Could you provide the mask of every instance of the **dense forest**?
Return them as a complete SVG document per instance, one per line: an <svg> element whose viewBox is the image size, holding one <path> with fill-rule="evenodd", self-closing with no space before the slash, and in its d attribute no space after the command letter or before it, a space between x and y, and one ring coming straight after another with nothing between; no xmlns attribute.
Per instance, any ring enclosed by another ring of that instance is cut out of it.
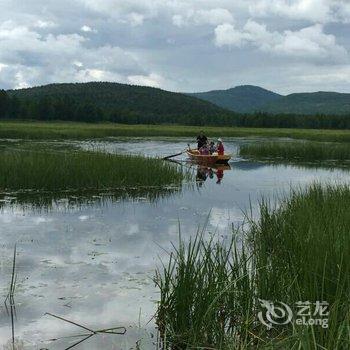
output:
<svg viewBox="0 0 350 350"><path fill-rule="evenodd" d="M114 83L94 83L54 84L33 88L7 91L12 107L8 113L9 118L50 120L65 120L94 122L107 121L132 124L145 123L155 124L162 123L204 123L208 120L215 125L216 119L232 117L233 113L208 102L192 97L155 88Z"/></svg>
<svg viewBox="0 0 350 350"><path fill-rule="evenodd" d="M8 91L0 90L0 119L37 120L47 121L54 120L96 122L102 122L106 121L129 124L165 124L204 125L258 127L350 129L350 115L325 115L271 114L259 112L247 114L241 114L226 110L208 102L182 94L169 92L160 89L111 83L87 83L83 84L55 84L34 88Z"/></svg>

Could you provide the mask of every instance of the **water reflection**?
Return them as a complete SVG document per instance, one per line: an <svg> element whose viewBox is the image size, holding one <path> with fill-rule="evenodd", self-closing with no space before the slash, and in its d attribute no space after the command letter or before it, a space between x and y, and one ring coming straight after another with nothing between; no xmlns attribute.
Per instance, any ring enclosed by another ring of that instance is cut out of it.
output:
<svg viewBox="0 0 350 350"><path fill-rule="evenodd" d="M221 184L222 181L224 176L224 172L227 171L231 170L231 166L227 164L226 165L222 165L218 164L219 165L204 166L206 165L197 165L196 178L197 185L200 187L204 185L203 184L208 178L211 182L212 180L216 182L216 184Z"/></svg>
<svg viewBox="0 0 350 350"><path fill-rule="evenodd" d="M79 207L90 206L102 206L111 202L130 201L145 201L154 202L162 198L168 197L177 194L182 191L182 185L178 186L144 187L113 189L103 191L99 190L95 191L91 190L79 191L61 191L57 192L43 191L24 191L0 193L0 210L11 207L21 209L24 211L41 210L74 210Z"/></svg>

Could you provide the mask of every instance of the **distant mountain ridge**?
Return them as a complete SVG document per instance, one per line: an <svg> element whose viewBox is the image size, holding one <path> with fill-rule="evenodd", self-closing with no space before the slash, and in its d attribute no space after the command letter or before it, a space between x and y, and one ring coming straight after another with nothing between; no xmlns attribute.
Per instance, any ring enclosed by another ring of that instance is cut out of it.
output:
<svg viewBox="0 0 350 350"><path fill-rule="evenodd" d="M62 113L69 120L83 114L95 115L92 119L99 120L99 115L104 114L104 120L108 120L121 122L136 118L140 122L150 122L159 123L176 122L180 123L189 122L189 117L193 123L205 124L210 119L212 123L223 123L225 119L237 118L237 113L251 114L255 112L264 112L277 115L283 114L304 115L324 114L329 115L345 115L350 114L350 93L329 92L295 93L284 96L258 86L248 85L239 86L225 90L214 90L206 92L192 93L177 93L151 87L131 85L107 82L91 82L87 83L75 83L53 84L17 90L8 90L7 94L20 100L28 113L26 117L30 119L31 110L36 108L35 104L41 103L40 111L44 119L46 114L51 114L51 118L61 118ZM73 115L65 112L69 110L75 109ZM55 112L51 111L53 105Z"/></svg>
<svg viewBox="0 0 350 350"><path fill-rule="evenodd" d="M336 129L350 129L350 94L343 94L331 92L301 93L283 96L256 86L245 86L224 90L218 90L200 94L201 98L188 94L171 92L156 88L105 82L91 82L89 83L74 83L54 84L24 89L5 91L0 89L0 119L53 121L58 120L84 122L109 122L123 124L133 124L156 125L168 124L204 126L301 128ZM211 102L203 98L209 95ZM235 110L242 111L238 114Z"/></svg>
<svg viewBox="0 0 350 350"><path fill-rule="evenodd" d="M322 91L307 93L295 93L284 96L257 86L248 85L244 85L224 90L215 90L206 92L194 93L190 93L189 95L205 100L232 111L243 113L264 112L275 114L297 114L304 115L321 114L338 115L350 113L350 93L326 92Z"/></svg>
<svg viewBox="0 0 350 350"><path fill-rule="evenodd" d="M224 122L232 121L236 113L218 106L207 101L180 93L171 92L157 88L108 82L89 82L87 83L69 83L53 84L17 90L8 90L6 93L10 100L6 111L1 112L1 95L0 99L0 119L2 115L13 118L48 120L62 120L96 122L108 121L122 123L164 124L169 123L202 125L206 123L217 124Z"/></svg>
<svg viewBox="0 0 350 350"><path fill-rule="evenodd" d="M249 85L243 85L224 90L214 90L206 92L194 93L189 93L188 95L208 101L222 107L236 112L245 113L253 112L262 108L263 106L280 98L282 95L276 93L257 86Z"/></svg>
<svg viewBox="0 0 350 350"><path fill-rule="evenodd" d="M337 114L346 114L350 113L350 93L325 92L321 91L320 92L306 93L294 93L280 98L270 103L265 104L262 108L262 110L269 113L278 114L282 113L287 114L324 114L328 115Z"/></svg>

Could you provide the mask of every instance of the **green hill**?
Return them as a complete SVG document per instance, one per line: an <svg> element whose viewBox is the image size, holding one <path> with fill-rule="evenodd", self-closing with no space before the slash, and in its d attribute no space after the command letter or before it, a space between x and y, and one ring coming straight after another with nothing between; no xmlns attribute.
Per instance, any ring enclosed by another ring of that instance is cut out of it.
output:
<svg viewBox="0 0 350 350"><path fill-rule="evenodd" d="M285 96L273 92L256 86L248 85L244 85L225 90L215 90L207 92L197 93L192 93L187 95L199 98L235 112L243 113L264 112L272 114L282 114L311 115L318 114L335 115L350 114L350 94L345 93L329 92L299 93L295 93Z"/></svg>
<svg viewBox="0 0 350 350"><path fill-rule="evenodd" d="M301 93L282 96L270 91L254 86L242 86L226 90L195 94L186 94L170 92L156 88L103 82L55 84L24 89L4 91L0 89L0 119L39 120L44 121L57 120L87 122L111 122L127 124L166 124L262 127L312 128L350 128L350 94L330 92ZM201 98L210 96L212 101L230 109L234 104L236 110L245 113L237 113L214 104Z"/></svg>
<svg viewBox="0 0 350 350"><path fill-rule="evenodd" d="M225 90L216 90L205 92L187 94L190 96L196 97L210 102L222 107L236 112L245 113L253 112L261 110L262 106L266 105L266 104L279 99L281 95L257 86L247 85L239 86Z"/></svg>
<svg viewBox="0 0 350 350"><path fill-rule="evenodd" d="M53 84L31 88L7 91L9 96L17 99L26 106L25 110L30 114L30 109L36 109L35 105L39 103L44 119L57 119L54 115L60 113L59 120L63 117L68 120L83 119L76 115L85 113L95 117L115 121L127 121L119 119L136 118L141 122L143 118L146 123L150 117L157 123L175 122L172 117L181 118L191 118L195 119L206 118L218 118L222 116L233 116L232 112L223 109L209 102L179 93L169 92L156 88L104 82ZM48 113L52 114L52 118L47 118Z"/></svg>
<svg viewBox="0 0 350 350"><path fill-rule="evenodd" d="M269 113L278 114L284 113L293 114L305 114L303 115L320 114L333 115L346 114L350 113L350 94L345 93L327 92L316 92L312 93L296 93L281 97L262 107L262 110Z"/></svg>

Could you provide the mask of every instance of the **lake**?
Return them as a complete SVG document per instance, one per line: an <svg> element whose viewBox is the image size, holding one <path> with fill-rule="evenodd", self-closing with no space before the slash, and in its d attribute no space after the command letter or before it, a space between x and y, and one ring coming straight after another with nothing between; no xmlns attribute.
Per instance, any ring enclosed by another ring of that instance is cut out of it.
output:
<svg viewBox="0 0 350 350"><path fill-rule="evenodd" d="M273 203L279 195L287 195L291 188L301 188L314 182L327 183L343 183L349 181L349 171L345 169L335 169L313 166L289 165L255 162L234 157L227 169L210 169L187 163L185 157L178 157L182 169L193 174L194 180L177 190L151 200L146 197L94 200L76 205L68 205L64 197L48 208L25 207L8 198L3 200L0 216L0 297L5 300L11 279L13 248L17 242L17 274L15 334L19 349L65 349L81 338L64 338L86 333L83 329L45 314L50 313L78 323L95 330L121 326L127 327L126 335L99 334L94 336L74 348L87 349L151 349L155 347L156 333L152 316L155 311L158 294L152 279L160 260L166 261L172 242L176 244L180 230L183 238L195 235L198 228L206 226L207 235L214 234L226 237L231 233L231 224L240 225L245 222L245 213L251 207L253 215L257 216L257 205L262 196L269 197ZM109 139L101 141L69 141L44 143L51 147L62 148L69 147L115 153L140 154L153 157L179 153L185 146L188 140L167 138L159 139L134 139ZM0 307L0 346L11 350L11 320L2 301ZM225 140L226 149L236 154L240 145L249 142L261 142L260 138L238 139Z"/></svg>

